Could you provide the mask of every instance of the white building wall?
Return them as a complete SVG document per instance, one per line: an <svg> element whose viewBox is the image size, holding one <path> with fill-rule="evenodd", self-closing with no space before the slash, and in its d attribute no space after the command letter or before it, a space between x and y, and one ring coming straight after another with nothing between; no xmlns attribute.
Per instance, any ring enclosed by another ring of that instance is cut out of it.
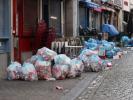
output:
<svg viewBox="0 0 133 100"><path fill-rule="evenodd" d="M133 9L133 0L130 0L130 9Z"/></svg>
<svg viewBox="0 0 133 100"><path fill-rule="evenodd" d="M130 2L129 1L131 0L123 0L123 10L129 12L130 10Z"/></svg>

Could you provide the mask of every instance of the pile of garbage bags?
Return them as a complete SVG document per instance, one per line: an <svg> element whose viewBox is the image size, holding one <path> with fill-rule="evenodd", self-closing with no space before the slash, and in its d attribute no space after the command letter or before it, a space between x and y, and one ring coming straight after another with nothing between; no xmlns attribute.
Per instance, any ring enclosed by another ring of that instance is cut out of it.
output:
<svg viewBox="0 0 133 100"><path fill-rule="evenodd" d="M62 80L67 78L71 78L80 77L83 72L97 72L102 71L105 67L109 67L113 65L112 64L111 61L107 60L104 59L107 58L113 58L113 56L117 54L121 49L117 47L115 47L115 43L102 40L101 41L93 39L89 39L89 40L84 42L84 47L79 56L77 56L77 58L72 59L67 56L68 55L62 54L58 54L55 52L45 47L42 48L37 51L36 55L34 55L30 58L26 60L23 64L21 64L17 62L13 62L8 66L7 71L7 79L10 80L18 80L18 79L31 81L40 80L52 80L50 79L58 80Z"/></svg>
<svg viewBox="0 0 133 100"><path fill-rule="evenodd" d="M113 58L115 56L120 52L121 52L121 50L118 46L117 48L114 42L109 42L105 40L100 40L102 41L93 39L90 38L89 40L84 42L84 48L80 54L79 57L79 59L83 61L84 65L84 71L88 72L89 71L98 72L104 69L106 68L104 67L108 67L112 66L112 63L108 60L104 60L107 58Z"/></svg>
<svg viewBox="0 0 133 100"><path fill-rule="evenodd" d="M84 44L85 48L91 50L96 51L97 50L98 51L98 55L101 57L108 58L113 58L113 56L118 55L116 54L122 50L118 47L116 47L114 42L109 42L105 40L98 41L100 40L89 39L89 40L84 42Z"/></svg>
<svg viewBox="0 0 133 100"><path fill-rule="evenodd" d="M129 38L128 36L124 36L121 38L121 42L123 46L128 47L133 47L133 38Z"/></svg>
<svg viewBox="0 0 133 100"><path fill-rule="evenodd" d="M57 55L57 53L45 47L38 50L36 55L34 55L29 59L27 59L21 66L21 64L17 62L13 62L8 66L7 71L7 79L10 80L19 80L19 79L23 80L34 81L39 79L40 80L61 79L60 80L67 78L72 78L76 77L81 76L82 71L83 73L84 67L83 62L77 58L73 59L71 59L64 54L61 54Z"/></svg>

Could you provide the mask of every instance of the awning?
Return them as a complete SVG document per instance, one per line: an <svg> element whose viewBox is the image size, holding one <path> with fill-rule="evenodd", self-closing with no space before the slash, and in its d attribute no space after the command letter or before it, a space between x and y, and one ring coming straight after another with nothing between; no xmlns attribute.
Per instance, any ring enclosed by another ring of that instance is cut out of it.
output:
<svg viewBox="0 0 133 100"><path fill-rule="evenodd" d="M102 9L100 8L94 8L94 11L98 12L102 12Z"/></svg>
<svg viewBox="0 0 133 100"><path fill-rule="evenodd" d="M104 11L105 10L113 12L115 12L115 10L111 8L104 6L103 6L100 8Z"/></svg>
<svg viewBox="0 0 133 100"><path fill-rule="evenodd" d="M90 8L99 8L101 6L97 4L88 0L80 0L79 3L84 5L85 7Z"/></svg>

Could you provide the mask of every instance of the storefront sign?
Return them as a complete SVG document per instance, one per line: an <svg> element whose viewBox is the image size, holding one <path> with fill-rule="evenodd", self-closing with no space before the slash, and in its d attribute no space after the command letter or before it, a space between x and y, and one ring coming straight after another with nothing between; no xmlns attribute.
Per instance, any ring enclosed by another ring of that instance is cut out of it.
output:
<svg viewBox="0 0 133 100"><path fill-rule="evenodd" d="M117 7L122 7L122 0L114 0L114 5L119 6Z"/></svg>
<svg viewBox="0 0 133 100"><path fill-rule="evenodd" d="M101 1L99 0L94 0L92 1L100 5L101 3Z"/></svg>
<svg viewBox="0 0 133 100"><path fill-rule="evenodd" d="M112 4L114 0L102 0L102 2L106 2Z"/></svg>

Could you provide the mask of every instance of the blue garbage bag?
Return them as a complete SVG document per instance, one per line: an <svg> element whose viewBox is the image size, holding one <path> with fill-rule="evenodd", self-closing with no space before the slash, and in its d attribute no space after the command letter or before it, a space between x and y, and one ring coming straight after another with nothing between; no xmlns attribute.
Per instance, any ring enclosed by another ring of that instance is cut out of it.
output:
<svg viewBox="0 0 133 100"><path fill-rule="evenodd" d="M92 43L97 43L97 40L90 38L90 40L89 38L87 42Z"/></svg>
<svg viewBox="0 0 133 100"><path fill-rule="evenodd" d="M123 36L121 40L121 42L129 42L130 40L128 36Z"/></svg>
<svg viewBox="0 0 133 100"><path fill-rule="evenodd" d="M104 40L102 40L102 44L108 43L108 41Z"/></svg>
<svg viewBox="0 0 133 100"><path fill-rule="evenodd" d="M110 51L106 51L106 57L109 58L113 58L114 55L115 57L116 53L114 50L108 50Z"/></svg>
<svg viewBox="0 0 133 100"><path fill-rule="evenodd" d="M114 47L113 50L113 51L117 52L116 53L121 51L122 50L118 47Z"/></svg>
<svg viewBox="0 0 133 100"><path fill-rule="evenodd" d="M94 42L86 42L85 40L84 44L85 48L92 50L96 50L98 46L98 44Z"/></svg>
<svg viewBox="0 0 133 100"><path fill-rule="evenodd" d="M98 40L97 39L97 43L98 45L102 44L102 41Z"/></svg>
<svg viewBox="0 0 133 100"><path fill-rule="evenodd" d="M105 49L105 50L110 51L108 50L112 50L113 46L109 43L104 43L103 45Z"/></svg>
<svg viewBox="0 0 133 100"><path fill-rule="evenodd" d="M133 47L133 38L131 38L128 44L130 47Z"/></svg>
<svg viewBox="0 0 133 100"><path fill-rule="evenodd" d="M113 49L116 45L114 42L108 42L112 45Z"/></svg>
<svg viewBox="0 0 133 100"><path fill-rule="evenodd" d="M102 27L102 32L110 34L108 35L110 36L115 36L119 34L118 30L112 25L108 24L103 24Z"/></svg>
<svg viewBox="0 0 133 100"><path fill-rule="evenodd" d="M121 38L121 42L125 45L123 46L128 46L129 41L130 43L130 38L128 36L124 36Z"/></svg>
<svg viewBox="0 0 133 100"><path fill-rule="evenodd" d="M113 42L109 42L105 40L102 40L102 45L104 46L105 50L111 50L115 47L115 43Z"/></svg>

